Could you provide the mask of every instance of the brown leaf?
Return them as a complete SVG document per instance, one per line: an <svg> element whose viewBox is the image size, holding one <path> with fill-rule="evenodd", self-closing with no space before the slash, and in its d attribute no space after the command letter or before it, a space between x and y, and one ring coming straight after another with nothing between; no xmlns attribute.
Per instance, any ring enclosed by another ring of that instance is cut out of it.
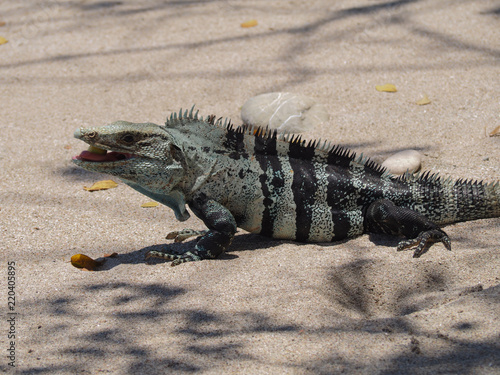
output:
<svg viewBox="0 0 500 375"><path fill-rule="evenodd" d="M102 265L104 261L97 261L83 254L76 254L71 257L71 263L74 267L89 270L91 271Z"/></svg>

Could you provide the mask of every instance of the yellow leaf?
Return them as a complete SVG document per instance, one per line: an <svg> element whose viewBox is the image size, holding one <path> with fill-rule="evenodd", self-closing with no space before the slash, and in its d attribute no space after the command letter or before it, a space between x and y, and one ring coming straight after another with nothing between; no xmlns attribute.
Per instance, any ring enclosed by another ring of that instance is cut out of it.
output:
<svg viewBox="0 0 500 375"><path fill-rule="evenodd" d="M431 103L431 102L427 95L424 95L422 99L419 100L415 103L418 105L426 105Z"/></svg>
<svg viewBox="0 0 500 375"><path fill-rule="evenodd" d="M86 269L91 271L102 265L103 261L97 261L83 254L76 254L71 257L71 263L74 267L79 268Z"/></svg>
<svg viewBox="0 0 500 375"><path fill-rule="evenodd" d="M376 90L380 92L397 92L396 86L392 84L387 84L383 85L378 85L376 86Z"/></svg>
<svg viewBox="0 0 500 375"><path fill-rule="evenodd" d="M103 155L104 155L108 152L106 150L93 146L89 146L88 151L92 153Z"/></svg>
<svg viewBox="0 0 500 375"><path fill-rule="evenodd" d="M258 23L257 20L253 19L242 23L240 26L243 28L248 28L257 26Z"/></svg>
<svg viewBox="0 0 500 375"><path fill-rule="evenodd" d="M500 136L500 126L498 126L488 135L491 137L496 136Z"/></svg>
<svg viewBox="0 0 500 375"><path fill-rule="evenodd" d="M8 42L8 40L3 37L0 36L0 45L4 44Z"/></svg>
<svg viewBox="0 0 500 375"><path fill-rule="evenodd" d="M147 202L141 205L141 207L145 208L149 208L158 206L159 204L159 203L152 201L151 202Z"/></svg>
<svg viewBox="0 0 500 375"><path fill-rule="evenodd" d="M90 187L85 187L84 185L84 190L89 191L93 191L104 190L112 188L117 188L118 184L112 180L102 180L104 181L99 181L95 183Z"/></svg>

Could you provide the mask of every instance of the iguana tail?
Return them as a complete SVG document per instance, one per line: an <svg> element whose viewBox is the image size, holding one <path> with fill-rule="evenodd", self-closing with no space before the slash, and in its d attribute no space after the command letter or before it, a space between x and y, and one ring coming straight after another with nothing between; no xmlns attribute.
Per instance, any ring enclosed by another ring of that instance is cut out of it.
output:
<svg viewBox="0 0 500 375"><path fill-rule="evenodd" d="M458 222L497 217L500 217L500 181L490 183L486 183L478 181L443 179L438 176L427 173L416 177L411 177L407 175L402 178L413 180L417 187L411 192L413 196L414 207L410 207L426 216L430 220L439 225L443 225Z"/></svg>
<svg viewBox="0 0 500 375"><path fill-rule="evenodd" d="M405 193L398 197L400 200L387 197L374 201L367 207L365 217L365 231L372 233L384 233L404 236L409 239L399 242L397 250L414 250L414 257L418 257L427 252L433 243L442 242L446 249L451 250L451 243L450 238L439 226L457 222L496 217L500 217L500 182L488 183L459 180L455 181L448 179L444 180L434 175L426 174L414 177L408 174L395 180L406 186Z"/></svg>

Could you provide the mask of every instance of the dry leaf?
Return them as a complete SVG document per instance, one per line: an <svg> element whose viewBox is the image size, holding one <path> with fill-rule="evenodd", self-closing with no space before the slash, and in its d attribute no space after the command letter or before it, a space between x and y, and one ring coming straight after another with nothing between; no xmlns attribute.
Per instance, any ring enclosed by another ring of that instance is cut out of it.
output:
<svg viewBox="0 0 500 375"><path fill-rule="evenodd" d="M90 187L85 187L84 185L84 190L92 192L93 191L106 190L111 188L115 188L119 185L118 184L112 180L102 180L104 181L99 181L95 183Z"/></svg>
<svg viewBox="0 0 500 375"><path fill-rule="evenodd" d="M258 23L257 20L253 19L242 23L240 26L243 28L248 28L257 26Z"/></svg>
<svg viewBox="0 0 500 375"><path fill-rule="evenodd" d="M102 265L104 261L97 261L83 254L76 254L71 257L71 263L74 267L84 269L91 271L95 270L98 267Z"/></svg>
<svg viewBox="0 0 500 375"><path fill-rule="evenodd" d="M396 86L392 84L387 84L383 85L378 85L376 86L376 90L380 92L397 92Z"/></svg>
<svg viewBox="0 0 500 375"><path fill-rule="evenodd" d="M7 25L6 24L6 22L2 21L0 21L0 27Z"/></svg>
<svg viewBox="0 0 500 375"><path fill-rule="evenodd" d="M6 38L5 40L5 38L0 36L0 45L4 44L8 42Z"/></svg>
<svg viewBox="0 0 500 375"><path fill-rule="evenodd" d="M417 105L426 105L431 103L431 102L427 95L424 95L421 99L416 102Z"/></svg>
<svg viewBox="0 0 500 375"><path fill-rule="evenodd" d="M155 207L159 205L159 203L152 201L151 202L147 202L141 205L142 208L150 208Z"/></svg>
<svg viewBox="0 0 500 375"><path fill-rule="evenodd" d="M88 149L89 152L101 155L104 155L108 152L106 150L93 146L89 146Z"/></svg>
<svg viewBox="0 0 500 375"><path fill-rule="evenodd" d="M500 126L498 126L488 135L491 137L496 136L500 136Z"/></svg>

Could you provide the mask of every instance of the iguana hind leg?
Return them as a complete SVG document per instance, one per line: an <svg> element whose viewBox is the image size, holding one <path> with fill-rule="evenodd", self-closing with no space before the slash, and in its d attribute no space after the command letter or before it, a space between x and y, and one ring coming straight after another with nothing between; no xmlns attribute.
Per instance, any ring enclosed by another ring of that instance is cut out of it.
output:
<svg viewBox="0 0 500 375"><path fill-rule="evenodd" d="M413 257L417 258L426 253L433 244L441 241L447 249L451 251L451 242L447 234L434 223L421 214L408 208L396 206L392 201L385 199L381 199L374 202L367 208L365 216L365 231L373 233L380 233L406 236L408 240L401 241L397 247L397 251L408 250L414 250Z"/></svg>
<svg viewBox="0 0 500 375"><path fill-rule="evenodd" d="M236 222L233 216L229 210L217 202L207 198L203 193L200 196L194 199L190 206L192 210L198 217L202 219L209 229L206 231L193 231L189 233L203 234L195 246L194 250L179 254L172 250L167 249L164 251L151 251L146 254L146 258L153 257L157 257L172 260L172 267L185 262L216 258L228 248L233 238L237 228ZM183 235L184 231L179 233Z"/></svg>

